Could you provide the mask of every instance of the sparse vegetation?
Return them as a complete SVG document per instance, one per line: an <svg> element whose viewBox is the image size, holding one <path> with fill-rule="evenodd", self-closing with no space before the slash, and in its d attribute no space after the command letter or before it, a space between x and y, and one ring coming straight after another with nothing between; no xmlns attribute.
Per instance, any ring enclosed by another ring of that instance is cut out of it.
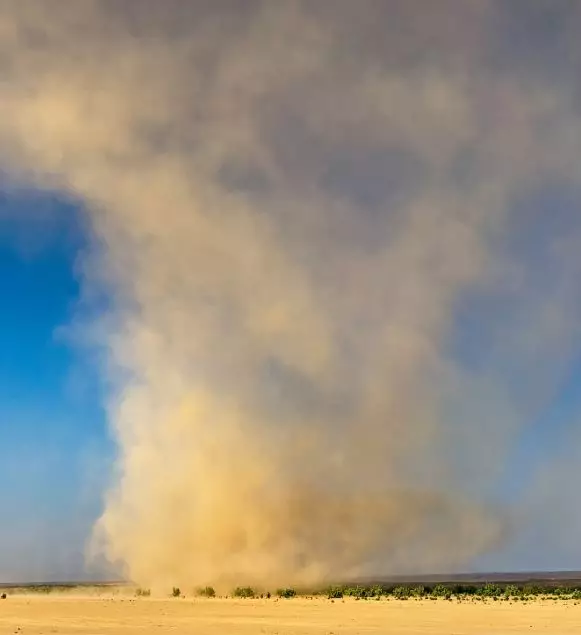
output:
<svg viewBox="0 0 581 635"><path fill-rule="evenodd" d="M344 589L344 595L350 597L355 597L359 599L369 597L371 590L361 586L357 586L353 587L348 587Z"/></svg>
<svg viewBox="0 0 581 635"><path fill-rule="evenodd" d="M406 600L411 596L411 591L409 587L405 586L398 586L393 589L392 594L394 598L402 600Z"/></svg>
<svg viewBox="0 0 581 635"><path fill-rule="evenodd" d="M499 585L491 583L487 583L478 590L478 594L484 597L494 598L498 598L503 592L502 588Z"/></svg>
<svg viewBox="0 0 581 635"><path fill-rule="evenodd" d="M340 586L331 586L327 591L327 597L330 599L339 599L343 598L344 594L344 589Z"/></svg>
<svg viewBox="0 0 581 635"><path fill-rule="evenodd" d="M467 584L439 583L420 585L395 584L353 585L333 585L324 589L297 589L290 587L279 587L274 594L262 589L256 590L251 587L238 587L230 594L236 598L292 598L299 595L311 596L322 595L333 601L345 598L356 600L380 600L384 598L402 600L415 600L419 599L436 601L449 600L480 602L527 602L537 598L581 602L581 584L560 584L553 581L541 584L507 582L487 582ZM1 590L9 596L13 594L44 594L72 592L80 587L74 584L64 585L31 584L27 585L4 586ZM114 594L123 593L137 597L148 598L151 594L150 588L126 586L126 591L122 590L123 586L115 587L108 585L87 585L87 588ZM217 593L212 586L196 588L194 593L201 597L213 598ZM182 592L178 586L171 590L171 597L182 597Z"/></svg>
<svg viewBox="0 0 581 635"><path fill-rule="evenodd" d="M418 598L422 597L426 594L426 590L424 586L420 585L421 586L416 586L411 588L410 592L411 596Z"/></svg>
<svg viewBox="0 0 581 635"><path fill-rule="evenodd" d="M199 588L197 594L200 596L210 598L214 598L216 595L215 589L211 586L205 586L207 587Z"/></svg>
<svg viewBox="0 0 581 635"><path fill-rule="evenodd" d="M505 598L509 599L519 597L523 594L522 593L521 591L516 585L510 584L506 586L504 590L504 594Z"/></svg>
<svg viewBox="0 0 581 635"><path fill-rule="evenodd" d="M451 588L445 585L441 584L436 584L433 588L431 592L432 596L441 598L448 599L452 597L452 592Z"/></svg>
<svg viewBox="0 0 581 635"><path fill-rule="evenodd" d="M253 588L249 587L236 587L233 592L233 596L239 598L254 598L256 594Z"/></svg>
<svg viewBox="0 0 581 635"><path fill-rule="evenodd" d="M353 598L358 600L376 598L389 597L400 600L416 599L447 600L457 599L459 601L471 600L480 602L506 600L515 601L526 601L536 597L581 601L581 586L570 587L554 585L550 586L508 584L486 582L479 584L448 584L440 583L432 585L374 585L370 586L356 585L335 585L327 588L324 592L329 599Z"/></svg>
<svg viewBox="0 0 581 635"><path fill-rule="evenodd" d="M281 588L277 590L277 595L282 598L291 598L296 596L297 594L295 589L291 588Z"/></svg>
<svg viewBox="0 0 581 635"><path fill-rule="evenodd" d="M134 594L138 597L148 597L152 594L151 593L150 589L146 588L137 588Z"/></svg>

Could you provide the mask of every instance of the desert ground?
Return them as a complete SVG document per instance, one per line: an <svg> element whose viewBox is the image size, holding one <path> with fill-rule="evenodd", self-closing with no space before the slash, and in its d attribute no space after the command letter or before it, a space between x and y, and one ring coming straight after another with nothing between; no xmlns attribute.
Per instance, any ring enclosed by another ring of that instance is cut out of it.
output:
<svg viewBox="0 0 581 635"><path fill-rule="evenodd" d="M544 633L555 635L581 632L581 603L541 600L526 603L492 602L469 602L417 600L403 601L394 600L366 601L295 598L286 600L263 600L152 598L13 595L0 602L0 635L74 634L79 635L171 634L222 635L347 635L376 633L406 635L417 634L434 635Z"/></svg>

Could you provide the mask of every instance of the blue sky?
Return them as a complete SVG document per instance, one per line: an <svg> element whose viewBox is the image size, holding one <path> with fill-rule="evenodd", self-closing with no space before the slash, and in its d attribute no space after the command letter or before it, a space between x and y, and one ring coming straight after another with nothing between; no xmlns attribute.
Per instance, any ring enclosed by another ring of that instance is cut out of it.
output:
<svg viewBox="0 0 581 635"><path fill-rule="evenodd" d="M3 530L9 538L11 549L3 550L0 559L1 577L6 580L14 576L23 579L85 577L84 546L92 521L100 512L102 489L106 481L113 449L106 428L101 390L96 373L86 361L83 352L73 345L69 325L80 304L80 290L76 262L85 240L81 211L54 195L30 192L3 194L0 200L0 288L3 300L0 315L0 484L0 507L3 511Z"/></svg>

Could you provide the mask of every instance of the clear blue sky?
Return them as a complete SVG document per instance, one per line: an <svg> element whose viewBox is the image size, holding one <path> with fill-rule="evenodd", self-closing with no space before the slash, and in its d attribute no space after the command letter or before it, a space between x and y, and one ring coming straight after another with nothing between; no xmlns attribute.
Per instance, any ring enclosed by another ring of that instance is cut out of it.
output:
<svg viewBox="0 0 581 635"><path fill-rule="evenodd" d="M30 192L5 194L0 196L0 292L2 300L0 315L0 507L2 514L0 537L4 534L11 547L1 551L0 570L3 578L10 579L12 574L22 579L66 578L86 575L83 560L84 543L93 520L99 512L101 491L107 477L113 450L107 432L97 375L80 350L73 344L69 327L73 314L79 307L79 284L76 274L76 262L84 241L81 211L54 196Z"/></svg>

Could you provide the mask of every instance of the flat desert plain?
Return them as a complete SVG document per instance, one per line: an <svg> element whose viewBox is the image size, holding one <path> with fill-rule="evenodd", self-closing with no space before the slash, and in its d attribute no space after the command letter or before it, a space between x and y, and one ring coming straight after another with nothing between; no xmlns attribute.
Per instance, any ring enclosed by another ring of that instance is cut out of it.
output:
<svg viewBox="0 0 581 635"><path fill-rule="evenodd" d="M507 602L472 603L440 600L400 601L395 600L367 601L294 598L289 600L181 599L55 596L16 595L0 602L0 635L73 634L77 635L174 634L219 635L349 635L360 634L405 635L418 634L435 635L541 633L556 635L581 632L581 604L563 601Z"/></svg>

